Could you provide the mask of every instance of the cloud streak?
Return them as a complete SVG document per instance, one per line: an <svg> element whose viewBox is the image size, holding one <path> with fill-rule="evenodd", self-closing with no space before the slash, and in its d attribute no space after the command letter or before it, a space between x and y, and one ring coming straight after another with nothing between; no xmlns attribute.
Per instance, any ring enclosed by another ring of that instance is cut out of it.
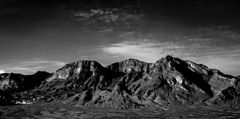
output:
<svg viewBox="0 0 240 119"><path fill-rule="evenodd" d="M49 60L39 59L34 59L32 60L24 61L20 61L15 63L11 63L0 66L0 70L1 69L7 72L14 72L26 74L30 74L40 70L49 71L53 71L59 68L65 64L64 62L58 61Z"/></svg>
<svg viewBox="0 0 240 119"><path fill-rule="evenodd" d="M164 56L168 54L173 55L175 54L176 50L181 49L185 48L184 47L173 42L166 42L160 43L154 42L150 42L150 40L145 40L136 42L132 41L126 41L114 44L111 45L107 47L103 47L102 50L105 53L111 54L116 56L120 56L125 58L129 58L130 57L135 58L146 61L151 62L153 62Z"/></svg>

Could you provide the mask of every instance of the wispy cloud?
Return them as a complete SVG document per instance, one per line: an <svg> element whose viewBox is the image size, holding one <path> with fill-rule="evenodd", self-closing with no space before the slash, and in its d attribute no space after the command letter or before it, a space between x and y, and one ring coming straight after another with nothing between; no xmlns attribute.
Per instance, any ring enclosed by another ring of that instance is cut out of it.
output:
<svg viewBox="0 0 240 119"><path fill-rule="evenodd" d="M201 34L203 36L213 37L220 38L225 38L234 39L236 40L240 38L240 34L238 30L234 29L233 29L229 26L223 26L219 25L221 26L214 26L201 28L196 31Z"/></svg>
<svg viewBox="0 0 240 119"><path fill-rule="evenodd" d="M16 63L11 63L0 66L0 70L1 69L7 72L14 72L28 74L33 73L40 70L48 71L52 71L57 69L64 65L66 63L59 61L48 60L40 59L34 59L32 60L24 61L14 62Z"/></svg>
<svg viewBox="0 0 240 119"><path fill-rule="evenodd" d="M177 54L175 53L179 51L177 50L184 48L184 47L180 45L173 42L164 42L160 43L156 42L152 42L149 40L144 40L140 41L125 41L107 46L102 48L102 51L105 53L111 54L117 56L129 58L130 57L135 58L146 61L151 62L153 62L162 57L168 54L172 55Z"/></svg>

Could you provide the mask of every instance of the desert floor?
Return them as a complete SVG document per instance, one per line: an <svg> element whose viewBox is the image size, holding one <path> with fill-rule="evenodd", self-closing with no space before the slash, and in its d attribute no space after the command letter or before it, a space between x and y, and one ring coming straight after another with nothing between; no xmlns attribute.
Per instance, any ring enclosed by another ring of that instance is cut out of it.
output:
<svg viewBox="0 0 240 119"><path fill-rule="evenodd" d="M175 119L183 119L187 118L198 119L204 119L208 118L219 119L233 119L240 118L240 110L229 109L222 107L206 107L202 106L194 107L174 107L162 109L138 109L116 110L99 108L79 107L73 107L65 105L47 104L35 104L31 105L27 105L5 106L0 106L0 118L3 119L136 119L158 118Z"/></svg>

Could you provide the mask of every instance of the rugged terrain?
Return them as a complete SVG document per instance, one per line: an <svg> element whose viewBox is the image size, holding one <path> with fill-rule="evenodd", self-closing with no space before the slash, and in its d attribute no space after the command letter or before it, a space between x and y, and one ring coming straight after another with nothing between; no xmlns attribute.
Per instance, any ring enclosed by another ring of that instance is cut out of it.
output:
<svg viewBox="0 0 240 119"><path fill-rule="evenodd" d="M166 109L164 108L174 105L182 106L201 105L207 105L224 106L234 108L240 108L239 97L240 90L239 78L229 75L224 74L218 70L214 69L210 69L206 66L189 61L185 61L175 57L167 56L153 63L148 63L140 61L136 59L130 59L120 62L114 63L105 67L95 61L89 60L81 60L67 64L52 74L44 72L38 72L35 74L26 76L19 74L1 74L1 105L21 103L19 104L44 103L60 103L72 106L104 107L116 109L137 108L145 107Z"/></svg>

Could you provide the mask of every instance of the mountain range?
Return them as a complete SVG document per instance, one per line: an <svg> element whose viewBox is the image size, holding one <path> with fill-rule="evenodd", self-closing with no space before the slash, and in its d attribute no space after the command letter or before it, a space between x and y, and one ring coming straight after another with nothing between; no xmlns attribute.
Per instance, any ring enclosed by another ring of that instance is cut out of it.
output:
<svg viewBox="0 0 240 119"><path fill-rule="evenodd" d="M153 108L159 108L174 105L190 106L191 105L206 105L225 106L233 108L240 108L240 76L237 77L225 74L216 69L211 69L204 65L195 63L191 61L180 59L169 55L158 60L154 63L148 63L135 59L130 59L114 63L107 66L103 66L95 60L81 60L67 64L53 73L51 73L40 71L32 75L25 75L13 73L8 73L0 74L0 105L30 104L35 103L52 103L65 104L73 106L77 106L102 107L119 109L136 108L146 107Z"/></svg>

